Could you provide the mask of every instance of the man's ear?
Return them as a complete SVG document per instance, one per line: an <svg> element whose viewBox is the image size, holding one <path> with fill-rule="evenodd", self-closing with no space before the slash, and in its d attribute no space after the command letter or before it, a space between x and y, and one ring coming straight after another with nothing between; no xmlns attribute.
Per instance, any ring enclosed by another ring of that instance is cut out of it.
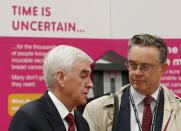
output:
<svg viewBox="0 0 181 131"><path fill-rule="evenodd" d="M58 84L62 87L64 86L64 84L65 72L62 70L58 70L56 73L56 74L55 78Z"/></svg>
<svg viewBox="0 0 181 131"><path fill-rule="evenodd" d="M165 63L163 64L162 65L162 74L163 76L166 71L168 67L168 65L169 64Z"/></svg>

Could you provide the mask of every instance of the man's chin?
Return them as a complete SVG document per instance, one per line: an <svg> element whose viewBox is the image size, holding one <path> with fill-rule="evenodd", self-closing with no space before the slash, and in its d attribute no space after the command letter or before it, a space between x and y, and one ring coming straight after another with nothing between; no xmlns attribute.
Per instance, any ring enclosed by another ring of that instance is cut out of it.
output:
<svg viewBox="0 0 181 131"><path fill-rule="evenodd" d="M146 88L144 84L134 84L133 86L136 91L142 94L146 95L148 90L147 86Z"/></svg>
<svg viewBox="0 0 181 131"><path fill-rule="evenodd" d="M83 99L85 100L81 100L80 105L81 106L82 105L86 105L87 103L87 99Z"/></svg>
<svg viewBox="0 0 181 131"><path fill-rule="evenodd" d="M142 83L134 83L132 84L134 88L135 89L144 89L144 84Z"/></svg>

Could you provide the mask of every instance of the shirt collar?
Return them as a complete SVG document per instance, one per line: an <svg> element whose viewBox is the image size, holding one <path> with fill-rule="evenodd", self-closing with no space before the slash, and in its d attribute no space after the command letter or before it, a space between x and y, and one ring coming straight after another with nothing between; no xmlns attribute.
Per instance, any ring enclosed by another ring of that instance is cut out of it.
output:
<svg viewBox="0 0 181 131"><path fill-rule="evenodd" d="M131 84L130 90L134 100L135 104L136 105L140 104L146 96L138 92L134 89L132 85ZM157 100L160 88L162 87L160 85L159 88L151 95L154 99L156 102Z"/></svg>
<svg viewBox="0 0 181 131"><path fill-rule="evenodd" d="M62 119L64 119L69 113L73 114L74 116L74 111L73 109L70 113L68 110L63 103L59 100L57 98L51 91L48 91L48 94L56 107Z"/></svg>

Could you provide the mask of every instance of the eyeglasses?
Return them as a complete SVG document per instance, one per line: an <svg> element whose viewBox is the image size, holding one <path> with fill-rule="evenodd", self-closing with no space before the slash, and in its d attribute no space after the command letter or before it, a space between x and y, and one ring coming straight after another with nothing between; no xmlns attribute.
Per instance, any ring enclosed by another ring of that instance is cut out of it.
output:
<svg viewBox="0 0 181 131"><path fill-rule="evenodd" d="M127 67L129 71L136 71L138 69L142 72L149 72L153 69L154 65L148 64L139 64L139 65L132 62L127 62L129 63L125 64Z"/></svg>

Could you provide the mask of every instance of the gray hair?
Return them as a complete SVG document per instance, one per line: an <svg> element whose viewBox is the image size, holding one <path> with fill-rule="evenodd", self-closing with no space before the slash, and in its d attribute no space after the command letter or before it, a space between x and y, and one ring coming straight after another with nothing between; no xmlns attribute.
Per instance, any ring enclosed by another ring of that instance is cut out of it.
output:
<svg viewBox="0 0 181 131"><path fill-rule="evenodd" d="M158 49L159 53L159 62L163 64L164 63L166 63L168 51L166 44L162 38L148 34L137 34L139 35L135 35L129 40L128 45L128 51L134 46L143 46L154 47Z"/></svg>
<svg viewBox="0 0 181 131"><path fill-rule="evenodd" d="M69 72L70 72L73 67L74 62L78 59L82 60L91 64L93 63L93 59L89 56L83 51L82 50L75 47L64 45L60 45L56 47L49 51L45 57L43 67L43 74L46 84L49 87L47 88L51 88L55 79L55 74L58 69L61 69L68 73Z"/></svg>

